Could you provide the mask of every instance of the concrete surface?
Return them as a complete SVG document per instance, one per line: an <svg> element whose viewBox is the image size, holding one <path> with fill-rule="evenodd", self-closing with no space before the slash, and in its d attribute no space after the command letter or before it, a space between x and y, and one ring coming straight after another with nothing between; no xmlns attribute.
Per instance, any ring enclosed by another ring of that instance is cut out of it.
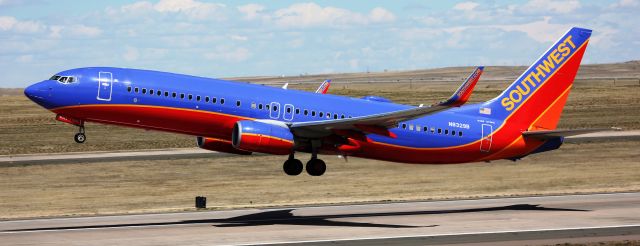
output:
<svg viewBox="0 0 640 246"><path fill-rule="evenodd" d="M215 245L298 244L323 245L327 244L372 245L394 244L412 245L468 243L479 245L502 245L627 240L640 240L640 193L615 193L611 194L576 195L444 201L391 203L352 205L195 212L67 218L36 219L0 222L0 245Z"/></svg>

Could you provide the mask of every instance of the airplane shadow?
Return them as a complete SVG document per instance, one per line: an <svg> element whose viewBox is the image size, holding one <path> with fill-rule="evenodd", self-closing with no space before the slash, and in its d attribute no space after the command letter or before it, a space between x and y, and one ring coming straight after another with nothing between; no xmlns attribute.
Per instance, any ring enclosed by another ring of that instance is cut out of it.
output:
<svg viewBox="0 0 640 246"><path fill-rule="evenodd" d="M4 232L46 231L44 230L73 230L86 229L109 228L154 226L175 225L210 224L215 227L241 227L271 225L300 225L323 226L364 227L393 228L416 228L435 227L439 225L418 226L406 225L382 224L359 222L350 222L335 220L333 219L393 216L430 215L485 212L498 211L556 211L587 212L591 210L559 208L549 208L538 205L526 204L517 204L513 205L495 207L447 210L407 211L399 212L360 213L356 214L316 215L307 216L295 215L292 213L295 209L290 209L274 210L222 219L187 220L170 222L113 224L80 226L54 227L49 227L7 230Z"/></svg>

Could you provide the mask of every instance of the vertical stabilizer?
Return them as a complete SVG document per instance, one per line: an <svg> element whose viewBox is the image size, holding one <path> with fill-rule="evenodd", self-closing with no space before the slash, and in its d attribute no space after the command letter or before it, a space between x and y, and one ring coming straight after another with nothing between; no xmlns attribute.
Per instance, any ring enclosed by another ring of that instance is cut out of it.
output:
<svg viewBox="0 0 640 246"><path fill-rule="evenodd" d="M490 108L493 116L520 125L523 130L544 129L555 129L577 72L591 34L591 30L573 27L555 43L502 93L497 97L485 103L484 107Z"/></svg>

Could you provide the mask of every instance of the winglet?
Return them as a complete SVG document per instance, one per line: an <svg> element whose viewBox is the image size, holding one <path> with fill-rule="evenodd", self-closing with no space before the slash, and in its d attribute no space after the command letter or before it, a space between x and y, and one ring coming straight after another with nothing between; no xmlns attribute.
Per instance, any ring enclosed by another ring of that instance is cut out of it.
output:
<svg viewBox="0 0 640 246"><path fill-rule="evenodd" d="M285 91L288 87L289 83L285 83L282 87L282 89L285 89Z"/></svg>
<svg viewBox="0 0 640 246"><path fill-rule="evenodd" d="M465 81L448 100L441 104L443 105L455 107L456 106L460 106L466 103L470 97L474 88L480 77L483 72L484 68L483 66L480 66L475 69Z"/></svg>
<svg viewBox="0 0 640 246"><path fill-rule="evenodd" d="M319 86L315 92L315 93L326 94L330 86L331 80L329 79L327 79Z"/></svg>

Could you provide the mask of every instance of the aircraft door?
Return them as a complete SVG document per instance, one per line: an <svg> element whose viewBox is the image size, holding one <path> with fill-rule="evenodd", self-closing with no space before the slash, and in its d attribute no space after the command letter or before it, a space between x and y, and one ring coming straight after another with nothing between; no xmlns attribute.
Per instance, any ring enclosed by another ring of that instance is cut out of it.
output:
<svg viewBox="0 0 640 246"><path fill-rule="evenodd" d="M492 134L493 126L488 124L482 124L482 137L480 145L480 151L483 152L489 152L491 148L492 142Z"/></svg>
<svg viewBox="0 0 640 246"><path fill-rule="evenodd" d="M98 85L98 93L97 98L98 100L109 101L111 100L112 92L113 80L112 73L108 72L99 72Z"/></svg>
<svg viewBox="0 0 640 246"><path fill-rule="evenodd" d="M294 106L290 104L285 104L284 106L283 119L287 121L291 121L293 119L294 115Z"/></svg>
<svg viewBox="0 0 640 246"><path fill-rule="evenodd" d="M280 115L280 103L276 102L271 102L270 105L270 118L273 119L278 119Z"/></svg>

